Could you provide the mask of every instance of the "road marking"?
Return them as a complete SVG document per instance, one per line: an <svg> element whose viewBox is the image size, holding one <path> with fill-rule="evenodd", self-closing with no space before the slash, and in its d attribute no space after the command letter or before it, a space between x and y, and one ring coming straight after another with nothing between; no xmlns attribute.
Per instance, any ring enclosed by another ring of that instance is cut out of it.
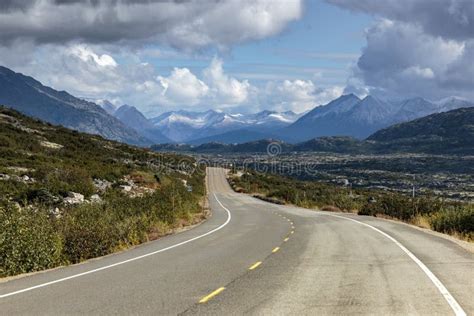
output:
<svg viewBox="0 0 474 316"><path fill-rule="evenodd" d="M289 239L289 237L288 237L284 239L284 242L287 242Z"/></svg>
<svg viewBox="0 0 474 316"><path fill-rule="evenodd" d="M280 248L279 247L275 247L272 251L272 253L276 253Z"/></svg>
<svg viewBox="0 0 474 316"><path fill-rule="evenodd" d="M257 262L250 267L249 266L249 270L253 270L255 269L263 263L260 261L258 262Z"/></svg>
<svg viewBox="0 0 474 316"><path fill-rule="evenodd" d="M294 234L294 230L293 229L290 233L290 234Z"/></svg>
<svg viewBox="0 0 474 316"><path fill-rule="evenodd" d="M208 295L202 298L199 302L200 303L205 303L220 293L225 290L225 287L221 287L219 288Z"/></svg>
<svg viewBox="0 0 474 316"><path fill-rule="evenodd" d="M363 225L381 234L393 242L409 256L421 269L428 277L441 293L452 309L457 316L465 316L466 313L459 304L442 283L429 269L423 262L419 259L409 250L393 237L379 229L369 224L350 218L333 214L322 214L326 215L340 218L352 221L359 224Z"/></svg>
<svg viewBox="0 0 474 316"><path fill-rule="evenodd" d="M90 274L111 268L124 264L138 260L172 249L186 244L199 239L205 237L218 231L226 226L230 222L231 218L231 212L220 202L215 193L214 192L214 197L220 205L227 213L227 220L222 224L216 228L203 234L184 241L167 247L162 249L119 262L84 272L41 284L23 289L8 293L0 295L0 299L11 296L26 292L58 283Z"/></svg>

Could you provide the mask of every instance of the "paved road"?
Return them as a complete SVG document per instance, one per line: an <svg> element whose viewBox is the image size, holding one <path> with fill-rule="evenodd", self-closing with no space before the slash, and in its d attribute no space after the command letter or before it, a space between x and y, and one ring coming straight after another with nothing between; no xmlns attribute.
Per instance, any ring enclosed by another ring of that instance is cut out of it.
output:
<svg viewBox="0 0 474 316"><path fill-rule="evenodd" d="M208 174L212 218L194 229L158 240L119 254L6 282L0 283L0 315L25 314L47 315L58 314L203 314L254 314L258 315L289 314L311 315L330 314L354 314L401 315L412 314L431 315L474 314L474 256L450 241L401 224L369 217L310 211L294 207L273 205L230 191L223 169L210 168Z"/></svg>

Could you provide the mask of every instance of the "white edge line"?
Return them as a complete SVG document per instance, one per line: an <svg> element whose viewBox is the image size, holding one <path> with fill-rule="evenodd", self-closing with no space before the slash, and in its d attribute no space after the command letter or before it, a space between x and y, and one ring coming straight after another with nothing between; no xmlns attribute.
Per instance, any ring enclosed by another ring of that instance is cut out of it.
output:
<svg viewBox="0 0 474 316"><path fill-rule="evenodd" d="M381 234L393 242L409 256L421 269L428 277L437 288L443 296L454 312L458 316L465 316L466 313L455 299L450 293L440 280L430 271L428 267L409 250L393 237L379 229L373 226L363 222L350 218L333 214L327 214L319 213L323 215L327 215L352 221L370 228Z"/></svg>
<svg viewBox="0 0 474 316"><path fill-rule="evenodd" d="M214 192L214 197L221 207L226 211L228 216L226 221L218 227L208 232L203 234L165 248L155 251L136 257L112 264L88 271L52 281L44 283L34 286L20 290L0 295L0 298L4 298L40 288L48 286L57 283L63 282L72 279L104 270L124 264L131 262L163 252L183 245L204 237L209 235L218 231L224 227L230 222L231 218L231 212L220 202L215 193Z"/></svg>

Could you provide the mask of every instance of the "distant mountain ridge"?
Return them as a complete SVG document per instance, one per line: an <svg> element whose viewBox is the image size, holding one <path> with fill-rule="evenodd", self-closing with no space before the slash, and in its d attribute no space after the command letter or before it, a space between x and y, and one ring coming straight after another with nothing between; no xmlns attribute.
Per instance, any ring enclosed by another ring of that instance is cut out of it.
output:
<svg viewBox="0 0 474 316"><path fill-rule="evenodd" d="M124 123L124 124L133 129L137 131L142 135L154 143L164 143L171 142L171 140L162 134L160 130L153 125L140 111L133 106L123 105L114 111L114 116Z"/></svg>
<svg viewBox="0 0 474 316"><path fill-rule="evenodd" d="M267 110L252 114L230 114L211 110L203 112L177 111L168 112L161 115L150 120L164 135L176 142L193 142L194 140L205 139L211 141L213 136L240 130L245 130L249 133L267 135L272 133L277 130L289 125L295 121L300 115L290 111L284 112L271 111Z"/></svg>
<svg viewBox="0 0 474 316"><path fill-rule="evenodd" d="M415 98L404 100L400 102L390 102L379 99L372 96L368 96L361 100L356 96L352 94L340 96L326 105L317 107L303 116L291 125L283 129L277 134L282 139L287 141L298 142L318 137L327 136L350 136L360 139L364 139L376 131L394 124L408 121L429 115L435 113L439 113L463 107L470 107L474 106L474 102L453 98L446 99L439 102L431 102L422 98Z"/></svg>
<svg viewBox="0 0 474 316"><path fill-rule="evenodd" d="M146 145L151 142L134 130L126 126L116 118L112 116L95 103L89 102L75 97L64 91L58 91L43 85L38 81L32 78L13 71L5 67L0 66L0 104L4 105L19 111L27 115L35 117L50 123L60 125L83 132L100 135L111 140L115 140L137 145Z"/></svg>
<svg viewBox="0 0 474 316"><path fill-rule="evenodd" d="M451 154L474 155L474 107L467 107L434 114L408 122L397 124L377 132L363 141L350 137L325 136L294 144L290 144L279 140L265 139L239 144L227 144L212 142L195 146L186 144L180 145L155 145L151 148L158 151L181 151L201 153L234 153L238 152L247 153L251 152L258 153L266 153L269 144L278 144L282 153L289 152L309 152L307 151L358 154L379 154L403 152L408 153Z"/></svg>

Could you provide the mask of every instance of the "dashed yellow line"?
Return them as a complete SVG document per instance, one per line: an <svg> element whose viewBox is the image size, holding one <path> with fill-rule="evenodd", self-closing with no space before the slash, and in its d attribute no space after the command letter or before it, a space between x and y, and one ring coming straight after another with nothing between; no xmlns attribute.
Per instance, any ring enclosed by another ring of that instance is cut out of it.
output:
<svg viewBox="0 0 474 316"><path fill-rule="evenodd" d="M281 247L275 247L272 251L272 253L276 253L280 248Z"/></svg>
<svg viewBox="0 0 474 316"><path fill-rule="evenodd" d="M205 303L220 293L225 290L225 287L221 287L219 288L208 295L202 298L199 302L200 303Z"/></svg>
<svg viewBox="0 0 474 316"><path fill-rule="evenodd" d="M289 237L288 237L284 239L284 242L287 242L289 239Z"/></svg>
<svg viewBox="0 0 474 316"><path fill-rule="evenodd" d="M250 267L249 266L249 270L253 270L255 269L263 263L260 261L258 262L257 262Z"/></svg>

